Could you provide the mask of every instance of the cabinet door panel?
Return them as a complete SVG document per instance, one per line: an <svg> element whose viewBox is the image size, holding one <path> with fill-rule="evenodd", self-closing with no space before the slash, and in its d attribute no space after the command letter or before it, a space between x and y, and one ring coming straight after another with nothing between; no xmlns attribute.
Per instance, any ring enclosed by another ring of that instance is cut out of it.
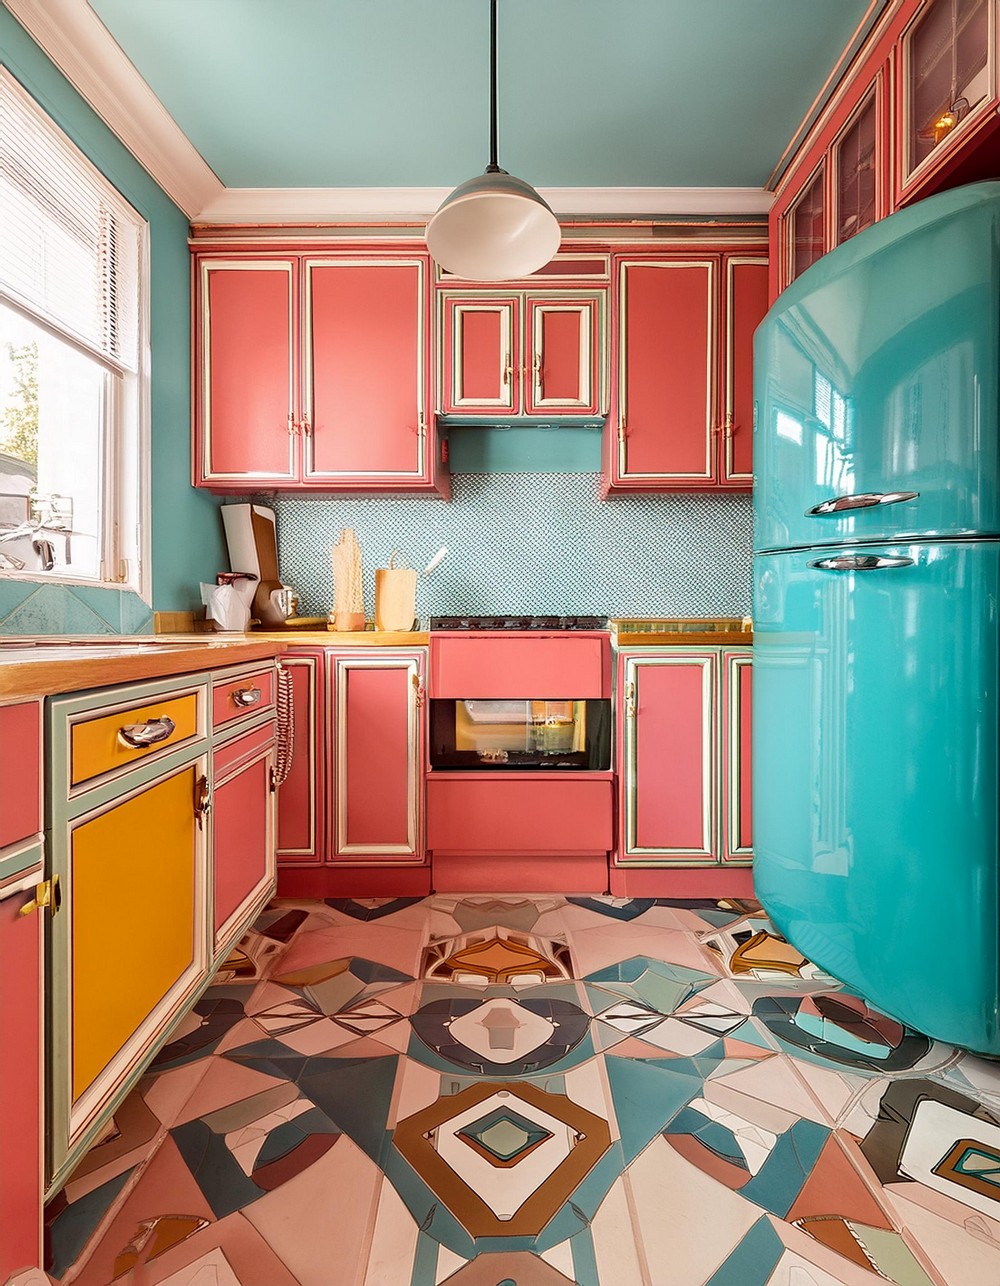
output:
<svg viewBox="0 0 1000 1286"><path fill-rule="evenodd" d="M445 298L444 303L444 412L452 414L476 414L511 415L520 413L518 332L519 302L516 298L489 297L472 299Z"/></svg>
<svg viewBox="0 0 1000 1286"><path fill-rule="evenodd" d="M659 481L668 484L711 481L715 473L712 444L715 355L715 261L623 262L620 266L619 320L619 472L621 479Z"/></svg>
<svg viewBox="0 0 1000 1286"><path fill-rule="evenodd" d="M625 814L624 857L640 860L670 859L685 863L715 862L715 656L678 655L626 660L625 670L626 696L625 742Z"/></svg>
<svg viewBox="0 0 1000 1286"><path fill-rule="evenodd" d="M198 765L189 765L127 799L76 823L71 831L72 1033L72 1099L78 1101L195 963L197 890L199 845L193 817Z"/></svg>
<svg viewBox="0 0 1000 1286"><path fill-rule="evenodd" d="M41 761L40 706L37 701L0 708L0 849L19 842L41 830Z"/></svg>
<svg viewBox="0 0 1000 1286"><path fill-rule="evenodd" d="M301 656L298 652L284 654L280 665L291 674L293 717L294 725L291 768L277 793L277 812L278 860L294 864L319 862L323 859L324 813L324 721L322 716L324 681L322 653Z"/></svg>
<svg viewBox="0 0 1000 1286"><path fill-rule="evenodd" d="M752 732L752 660L749 652L723 654L724 677L723 714L723 759L721 778L724 797L723 808L724 839L722 856L725 862L748 863L752 857L751 742Z"/></svg>
<svg viewBox="0 0 1000 1286"><path fill-rule="evenodd" d="M31 899L35 883L44 877L40 866L25 879L19 879L0 892L0 978L3 990L0 1008L0 1116L0 1281L27 1265L40 1266L42 1211L42 1149L43 1127L41 1093L42 1059L42 969L41 946L43 912L20 916L20 909Z"/></svg>
<svg viewBox="0 0 1000 1286"><path fill-rule="evenodd" d="M274 868L273 795L271 789L272 743L270 727L263 739L259 732L240 738L240 742L253 742L257 747L256 757L217 785L214 794L214 909L215 946L218 951L251 905L271 884ZM259 744L263 740L263 754Z"/></svg>
<svg viewBox="0 0 1000 1286"><path fill-rule="evenodd" d="M531 342L530 358L526 366L527 414L563 413L583 414L596 412L598 400L598 321L596 300L539 300L528 297L527 306L527 324Z"/></svg>
<svg viewBox="0 0 1000 1286"><path fill-rule="evenodd" d="M294 308L295 265L291 260L254 263L201 261L200 288L201 382L199 406L201 430L199 480L236 481L243 479L292 480L298 474L291 420L294 403L294 379L292 321Z"/></svg>
<svg viewBox="0 0 1000 1286"><path fill-rule="evenodd" d="M426 457L425 382L426 336L425 265L422 260L376 262L306 262L307 285L303 360L306 416L306 478L312 480L354 478L415 478L424 474Z"/></svg>
<svg viewBox="0 0 1000 1286"><path fill-rule="evenodd" d="M753 428L753 334L768 308L768 261L763 258L729 257L726 263L727 316L726 331L726 416L724 436L723 481L751 486L753 472L752 446Z"/></svg>
<svg viewBox="0 0 1000 1286"><path fill-rule="evenodd" d="M337 740L334 769L336 821L335 855L340 858L420 859L421 743L416 693L421 681L418 659L358 659L341 657L334 660L335 674Z"/></svg>

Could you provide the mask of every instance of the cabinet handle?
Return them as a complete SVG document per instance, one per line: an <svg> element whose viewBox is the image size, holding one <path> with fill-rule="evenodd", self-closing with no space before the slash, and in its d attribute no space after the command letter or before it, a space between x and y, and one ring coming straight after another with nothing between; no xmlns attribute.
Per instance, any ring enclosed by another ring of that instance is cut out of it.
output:
<svg viewBox="0 0 1000 1286"><path fill-rule="evenodd" d="M26 916L46 907L52 916L58 913L61 906L61 891L59 877L57 874L35 886L34 897L19 909L18 916Z"/></svg>
<svg viewBox="0 0 1000 1286"><path fill-rule="evenodd" d="M308 418L304 418L298 423L298 428L304 436L311 436L312 432L312 427Z"/></svg>
<svg viewBox="0 0 1000 1286"><path fill-rule="evenodd" d="M418 435L422 440L426 434L426 424L424 415L421 412L418 416Z"/></svg>
<svg viewBox="0 0 1000 1286"><path fill-rule="evenodd" d="M118 738L125 745L132 748L145 748L166 740L174 733L176 724L167 715L149 719L145 723L121 726L118 731Z"/></svg>
<svg viewBox="0 0 1000 1286"><path fill-rule="evenodd" d="M725 438L730 441L734 434L735 429L734 418L733 414L730 412L726 414L723 429Z"/></svg>
<svg viewBox="0 0 1000 1286"><path fill-rule="evenodd" d="M540 352L536 352L533 356L532 366L534 382L536 386L541 386L542 366L542 361Z"/></svg>
<svg viewBox="0 0 1000 1286"><path fill-rule="evenodd" d="M912 491L899 491L884 493L864 493L848 494L830 498L819 503L806 511L805 516L826 516L852 510L894 504L912 500L919 497L919 493Z"/></svg>
<svg viewBox="0 0 1000 1286"><path fill-rule="evenodd" d="M287 418L287 431L290 436L295 436L298 432L298 425L294 418L293 414L290 412Z"/></svg>
<svg viewBox="0 0 1000 1286"><path fill-rule="evenodd" d="M207 776L201 776L198 780L196 788L195 813L199 830L203 830L205 821L212 811L212 800L209 782Z"/></svg>
<svg viewBox="0 0 1000 1286"><path fill-rule="evenodd" d="M626 687L625 692L625 712L627 720L634 720L636 713L636 691L634 682L629 682Z"/></svg>
<svg viewBox="0 0 1000 1286"><path fill-rule="evenodd" d="M236 705L242 707L250 707L259 703L262 696L262 690L257 687L249 686L241 689L236 689L231 692L231 698Z"/></svg>
<svg viewBox="0 0 1000 1286"><path fill-rule="evenodd" d="M411 684L413 689L415 706L419 708L423 706L425 697L425 693L421 677L417 674L411 675Z"/></svg>
<svg viewBox="0 0 1000 1286"><path fill-rule="evenodd" d="M505 364L503 369L502 380L503 384L509 386L512 374L512 365L510 355L508 354L505 359Z"/></svg>

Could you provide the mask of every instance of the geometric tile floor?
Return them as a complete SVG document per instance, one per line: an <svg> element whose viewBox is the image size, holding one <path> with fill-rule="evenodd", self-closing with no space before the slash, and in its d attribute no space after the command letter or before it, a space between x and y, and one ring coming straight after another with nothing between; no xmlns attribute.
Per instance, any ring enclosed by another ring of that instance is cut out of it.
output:
<svg viewBox="0 0 1000 1286"><path fill-rule="evenodd" d="M930 1040L867 1008L778 937L755 903L511 896L275 903L264 913L47 1212L51 1274L77 1286L584 1286L878 1286L996 1286L1000 1281L1000 1066Z"/></svg>

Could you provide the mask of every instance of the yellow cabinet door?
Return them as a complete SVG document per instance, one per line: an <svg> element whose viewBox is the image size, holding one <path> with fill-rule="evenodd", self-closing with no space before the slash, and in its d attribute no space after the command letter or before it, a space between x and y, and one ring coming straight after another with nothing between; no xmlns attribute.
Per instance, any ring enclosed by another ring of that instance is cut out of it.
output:
<svg viewBox="0 0 1000 1286"><path fill-rule="evenodd" d="M157 1030L198 979L204 955L203 896L203 838L198 830L196 807L203 762L196 760L73 824L70 838L71 994L71 1100L87 1117L105 1079L115 1082L157 1034Z"/></svg>

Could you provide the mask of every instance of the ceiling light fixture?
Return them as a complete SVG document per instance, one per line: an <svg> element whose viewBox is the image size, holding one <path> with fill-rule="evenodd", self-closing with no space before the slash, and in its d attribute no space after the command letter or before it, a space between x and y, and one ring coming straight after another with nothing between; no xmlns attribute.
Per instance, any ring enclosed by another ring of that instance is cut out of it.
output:
<svg viewBox="0 0 1000 1286"><path fill-rule="evenodd" d="M498 164L497 89L497 0L490 0L491 77L490 82L490 161L484 173L458 186L444 201L426 225L426 242L432 257L449 273L473 280L500 281L522 277L545 265L554 255L560 243L560 226L550 207L529 184L503 170Z"/></svg>

